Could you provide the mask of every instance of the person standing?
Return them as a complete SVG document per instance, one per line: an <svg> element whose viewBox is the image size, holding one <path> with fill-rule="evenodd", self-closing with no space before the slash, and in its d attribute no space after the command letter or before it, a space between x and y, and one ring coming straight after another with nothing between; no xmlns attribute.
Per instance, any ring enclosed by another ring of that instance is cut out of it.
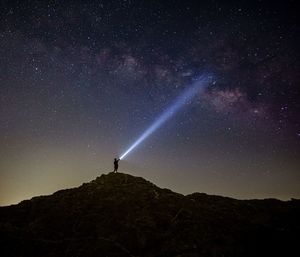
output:
<svg viewBox="0 0 300 257"><path fill-rule="evenodd" d="M119 165L119 163L120 159L114 158L114 171L112 171L116 173L118 169Z"/></svg>

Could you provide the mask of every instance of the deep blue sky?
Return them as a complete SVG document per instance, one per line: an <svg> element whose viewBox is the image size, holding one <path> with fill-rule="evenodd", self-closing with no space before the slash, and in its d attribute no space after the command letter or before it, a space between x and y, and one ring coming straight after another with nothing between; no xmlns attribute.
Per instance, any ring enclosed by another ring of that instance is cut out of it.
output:
<svg viewBox="0 0 300 257"><path fill-rule="evenodd" d="M152 122L157 116L201 74L212 73L215 77L213 82L181 111L125 159L120 164L120 171L144 177L163 187L185 194L196 191L242 198L259 198L274 197L284 199L300 196L300 183L299 56L299 28L297 24L296 1L286 1L278 3L267 1L200 1L127 1L1 1L0 38L0 205L10 204L37 195L51 193L59 189L75 186L111 171L113 158L123 152Z"/></svg>

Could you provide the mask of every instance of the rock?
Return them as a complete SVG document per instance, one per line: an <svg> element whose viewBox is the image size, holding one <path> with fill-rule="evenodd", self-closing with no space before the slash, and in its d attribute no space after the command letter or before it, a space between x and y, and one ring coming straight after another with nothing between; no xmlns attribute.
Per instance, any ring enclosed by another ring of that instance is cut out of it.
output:
<svg viewBox="0 0 300 257"><path fill-rule="evenodd" d="M23 201L19 204L0 208L0 245L1 256L41 256L45 257L66 256L147 256L169 257L220 256L287 256L297 249L298 237L300 230L299 216L300 212L300 201L295 199L285 202L274 199L260 200L238 200L226 197L208 195L203 193L196 193L185 196L166 189L161 189L145 179L121 173L108 173L97 178L89 183L85 183L79 187L60 191L48 196L35 197L30 200Z"/></svg>

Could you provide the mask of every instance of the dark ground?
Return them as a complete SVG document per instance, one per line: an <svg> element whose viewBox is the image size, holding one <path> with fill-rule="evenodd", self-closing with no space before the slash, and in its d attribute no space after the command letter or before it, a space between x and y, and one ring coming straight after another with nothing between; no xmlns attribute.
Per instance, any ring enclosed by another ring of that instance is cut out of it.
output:
<svg viewBox="0 0 300 257"><path fill-rule="evenodd" d="M300 226L300 200L293 200L284 202L275 199L257 200L238 200L230 198L197 193L185 196L166 189L162 189L147 181L142 178L120 173L115 174L109 173L98 178L77 188L58 191L52 195L36 197L30 200L23 201L19 204L0 208L0 246L1 256L6 257L10 256L19 257L27 256L34 257L75 256L79 257L104 256L150 256L172 257L221 256L292 256L298 251Z"/></svg>

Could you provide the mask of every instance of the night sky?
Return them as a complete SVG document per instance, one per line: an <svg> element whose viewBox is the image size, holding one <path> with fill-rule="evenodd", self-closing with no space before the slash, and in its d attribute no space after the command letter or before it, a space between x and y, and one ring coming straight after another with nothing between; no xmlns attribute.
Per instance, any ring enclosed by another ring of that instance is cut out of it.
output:
<svg viewBox="0 0 300 257"><path fill-rule="evenodd" d="M196 191L233 197L241 199L256 198L271 198L287 199L300 197L300 147L299 40L300 30L298 25L296 1L76 1L11 1L1 1L0 11L0 205L12 204L37 195L48 194L60 189L77 186L113 169L113 158L122 154L183 91L200 75L213 74L213 79L203 92L190 101L163 126L121 161L119 171L146 178L161 187L169 188L179 193L188 194Z"/></svg>

